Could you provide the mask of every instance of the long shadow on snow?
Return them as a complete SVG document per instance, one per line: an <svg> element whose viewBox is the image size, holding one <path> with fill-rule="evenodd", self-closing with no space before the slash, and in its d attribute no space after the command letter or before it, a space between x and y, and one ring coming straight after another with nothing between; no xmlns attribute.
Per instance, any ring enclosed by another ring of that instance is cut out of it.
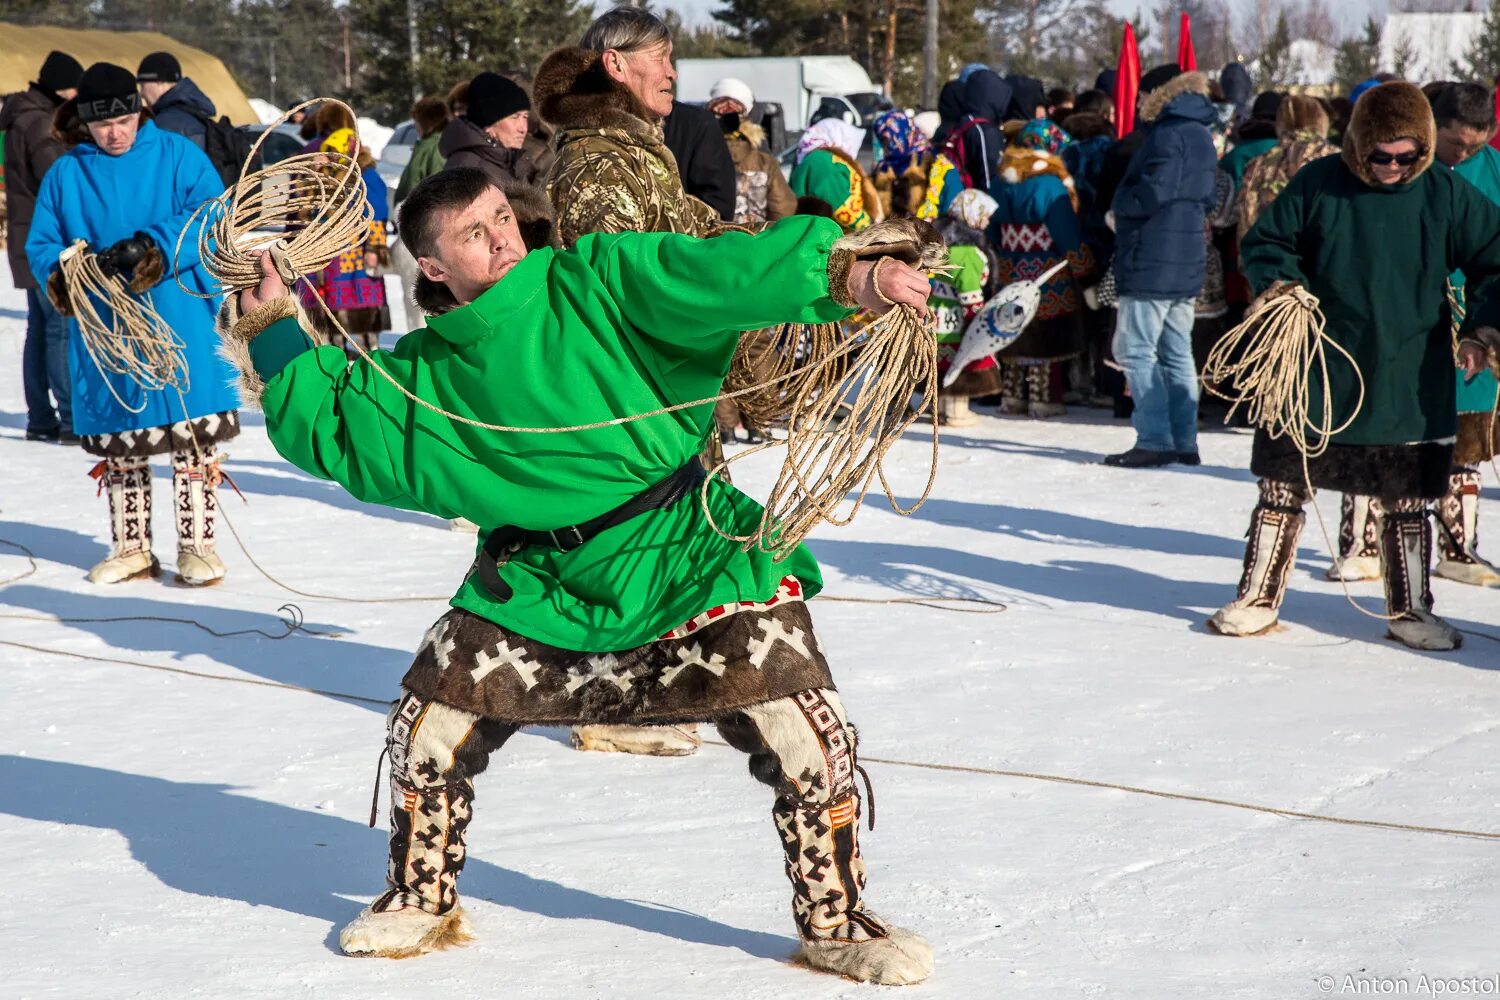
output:
<svg viewBox="0 0 1500 1000"><path fill-rule="evenodd" d="M1101 465L1105 453L1051 445L1036 445L1001 439L974 438L943 432L942 445L1032 457L1055 458L1081 465ZM1237 482L1254 483L1255 478L1247 468L1238 466L1220 466L1208 464L1192 467L1173 464L1157 469L1138 470L1112 469L1107 471L1123 476L1144 474L1168 476L1179 474L1195 476L1209 476Z"/></svg>
<svg viewBox="0 0 1500 1000"><path fill-rule="evenodd" d="M34 758L0 755L0 787L26 791L0 800L0 812L31 820L117 830L129 841L132 856L172 889L207 897L239 900L338 924L352 918L360 906L336 894L373 895L380 886L387 833L328 814L301 810L236 794L228 785L172 781L143 775ZM739 928L696 914L609 897L503 868L469 853L459 892L548 918L598 920L691 943L733 948L759 958L783 958L796 946L790 938Z"/></svg>
<svg viewBox="0 0 1500 1000"><path fill-rule="evenodd" d="M86 571L109 553L109 547L99 539L85 533L47 525L5 520L0 520L0 537L24 545L34 553L37 559L64 564ZM100 529L107 531L107 521L100 520ZM7 548L1 551L10 554L15 550Z"/></svg>
<svg viewBox="0 0 1500 1000"><path fill-rule="evenodd" d="M344 510L356 511L371 516L434 529L446 529L445 523L427 514L381 505L364 503L352 496L340 485L297 472L284 476L269 475L249 470L244 466L260 464L287 469L294 468L283 462L270 462L231 460L227 465L229 473L249 497L257 494L311 500ZM220 490L220 503L231 503L230 490ZM232 498L232 502L238 504L238 498Z"/></svg>
<svg viewBox="0 0 1500 1000"><path fill-rule="evenodd" d="M139 622L71 623L66 627L92 633L115 649L169 653L177 660L197 654L260 678L379 699L396 698L400 680L410 663L413 652L368 644L350 638L316 638L298 633L278 641L250 634L220 639L187 624ZM104 595L69 592L25 583L0 589L0 605L29 609L63 618L97 618L143 616L194 618L219 631L259 628L277 635L283 629L275 615L217 607L207 607L126 595L115 589ZM307 622L312 629L333 629L330 624ZM412 651L419 645L420 635L412 636Z"/></svg>
<svg viewBox="0 0 1500 1000"><path fill-rule="evenodd" d="M819 561L837 568L846 578L862 578L899 591L926 596L955 590L955 581L921 572L923 568L985 583L994 587L1069 603L1090 604L1178 618L1205 632L1203 609L1217 608L1234 597L1237 576L1222 583L1174 580L1127 566L1098 562L1064 560L1035 563L1016 562L973 552L933 546L823 538L808 542ZM1383 623L1367 619L1349 606L1342 593L1318 593L1299 588L1299 577L1294 576L1280 618L1329 636L1376 639L1385 633ZM1488 669L1500 669L1500 663L1484 664L1475 648L1490 644L1476 639L1458 654L1440 653L1428 654ZM1454 627L1491 631L1486 625L1448 617ZM1361 603L1373 607L1377 602L1367 599Z"/></svg>

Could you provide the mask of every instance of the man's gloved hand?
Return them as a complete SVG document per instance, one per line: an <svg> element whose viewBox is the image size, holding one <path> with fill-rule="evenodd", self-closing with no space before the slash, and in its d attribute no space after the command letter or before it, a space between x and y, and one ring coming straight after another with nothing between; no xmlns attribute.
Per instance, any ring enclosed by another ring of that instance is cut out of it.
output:
<svg viewBox="0 0 1500 1000"><path fill-rule="evenodd" d="M128 283L134 278L137 265L157 250L156 244L150 235L138 230L133 236L121 240L97 254L97 261L105 277L120 277Z"/></svg>

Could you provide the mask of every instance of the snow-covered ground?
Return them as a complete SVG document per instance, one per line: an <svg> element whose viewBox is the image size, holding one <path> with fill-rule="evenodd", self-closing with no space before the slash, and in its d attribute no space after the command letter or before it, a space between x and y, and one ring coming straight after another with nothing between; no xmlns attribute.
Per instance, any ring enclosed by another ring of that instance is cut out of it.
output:
<svg viewBox="0 0 1500 1000"><path fill-rule="evenodd" d="M736 752L716 745L687 760L577 754L556 729L518 735L480 780L463 893L480 937L468 948L398 963L340 957L335 932L382 886L385 830L365 827L384 717L375 705L0 646L0 836L10 860L0 888L0 996L84 998L660 997L817 998L872 996L875 989L817 975L785 962L796 945L768 795ZM978 429L946 435L935 496L911 519L872 503L854 526L814 536L833 595L974 595L1005 601L1003 615L962 615L918 607L816 602L813 611L868 757L1067 775L1364 819L1500 832L1500 643L1472 636L1461 652L1426 656L1394 645L1319 575L1329 562L1315 522L1304 536L1281 633L1238 641L1207 634L1204 617L1233 594L1252 491L1244 434L1206 434L1203 468L1127 472L1094 463L1130 441L1126 427L1092 411L1047 423L987 418ZM873 906L932 938L938 971L912 994L935 997L1314 998L1381 977L1433 979L1500 974L1500 843L1300 821L1216 806L1016 778L872 763L879 824L865 836ZM0 589L0 614L80 619L71 623L0 617L7 642L386 699L442 601L352 604L295 596L266 580L221 529L228 580L204 591L155 582L93 588L83 574L106 550L107 516L80 452L25 442L19 376L25 300L3 290L0 304L0 537L33 549L38 571ZM466 569L474 541L423 515L365 506L279 460L252 414L228 464L249 505L226 492L222 504L261 565L298 589L366 598L446 594ZM1436 581L1438 608L1462 627L1500 636L1500 595ZM290 600L332 638L217 637L184 624L107 617L192 617L215 629L279 632L277 607ZM156 550L166 560L174 550L166 467L157 463ZM920 489L923 449L915 438L898 447L894 464L907 496ZM1491 484L1483 501L1491 555L1500 555L1500 503ZM0 545L0 581L25 572L27 560ZM770 484L766 463L737 475L754 492ZM1355 595L1378 608L1378 585L1359 584Z"/></svg>

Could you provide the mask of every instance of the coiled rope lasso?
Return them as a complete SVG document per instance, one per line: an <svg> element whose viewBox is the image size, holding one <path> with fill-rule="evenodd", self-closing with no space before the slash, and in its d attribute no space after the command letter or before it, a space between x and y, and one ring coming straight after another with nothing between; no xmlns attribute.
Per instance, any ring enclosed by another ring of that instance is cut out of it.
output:
<svg viewBox="0 0 1500 1000"><path fill-rule="evenodd" d="M328 322L386 382L414 403L455 422L486 430L513 433L575 433L642 420L766 391L773 384L786 384L794 415L784 437L734 455L710 470L699 499L712 524L709 487L732 463L769 448L786 447L786 457L758 527L750 534L736 534L714 523L719 534L784 559L819 522L848 524L877 479L895 511L906 516L929 497L937 470L938 430L934 424L927 484L916 504L902 508L887 480L883 462L892 445L935 400L937 385L936 341L930 323L907 306L898 306L866 327L858 337L820 337L806 363L718 395L597 422L557 427L528 427L491 423L452 413L412 393L372 358L357 338L350 337L320 296L317 301ZM177 255L196 224L198 253L206 271L226 295L260 284L262 251L270 251L279 275L289 285L363 243L371 217L358 164L357 137L349 155L333 153L294 157L253 172L248 168L271 126L257 141L237 183L193 215L177 243ZM855 497L847 513L839 508L853 493ZM350 110L343 102L318 100L301 104L333 103Z"/></svg>
<svg viewBox="0 0 1500 1000"><path fill-rule="evenodd" d="M100 373L122 375L149 391L174 388L186 393L189 387L189 375L183 352L184 344L151 305L149 294L137 298L118 275L106 275L85 240L77 240L59 255L59 266L84 348ZM135 414L144 411L145 401L133 405L123 399L110 378L102 380L121 407ZM99 310L99 302L107 307L108 319Z"/></svg>
<svg viewBox="0 0 1500 1000"><path fill-rule="evenodd" d="M1301 456L1305 490L1329 551L1337 562L1337 549L1316 501L1309 462L1325 453L1335 436L1353 424L1363 406L1366 394L1364 378L1353 355L1326 333L1326 323L1318 297L1297 284L1270 291L1254 303L1243 321L1223 336L1211 349L1201 376L1205 390L1232 403L1224 419L1227 423L1242 404L1249 422L1273 439L1287 437ZM1355 378L1356 397L1348 415L1339 423L1334 415L1329 349L1344 360ZM1372 612L1358 604L1340 573L1340 578L1347 601L1364 615L1388 622L1400 616ZM1314 377L1322 407L1313 413ZM1229 383L1230 391L1220 391L1218 384Z"/></svg>

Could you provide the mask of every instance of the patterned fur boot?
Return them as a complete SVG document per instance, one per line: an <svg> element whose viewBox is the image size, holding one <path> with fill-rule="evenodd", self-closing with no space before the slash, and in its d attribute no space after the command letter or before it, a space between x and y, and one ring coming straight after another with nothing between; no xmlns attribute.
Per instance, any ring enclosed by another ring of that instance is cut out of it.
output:
<svg viewBox="0 0 1500 1000"><path fill-rule="evenodd" d="M1328 580L1361 581L1380 579L1380 500L1371 497L1346 494L1342 497L1339 539L1339 554L1325 574Z"/></svg>
<svg viewBox="0 0 1500 1000"><path fill-rule="evenodd" d="M1302 487L1263 479L1260 484L1261 500L1253 511L1242 576L1236 599L1213 615L1208 624L1213 630L1227 636L1249 636L1263 633L1275 625L1295 556L1297 544L1305 519L1303 509L1307 496Z"/></svg>
<svg viewBox="0 0 1500 1000"><path fill-rule="evenodd" d="M751 754L751 774L778 791L771 813L785 852L786 871L793 888L792 913L803 945L799 957L808 966L863 981L889 985L913 984L928 978L933 968L932 949L922 936L888 923L864 907L865 871L858 840L860 802L855 786L856 734L847 722L835 691L818 688L748 708L719 723L720 732L730 744Z"/></svg>
<svg viewBox="0 0 1500 1000"><path fill-rule="evenodd" d="M485 768L490 754L515 731L439 702L431 702L405 690L389 716L391 827L387 889L340 932L339 943L345 954L360 957L406 958L466 943L472 938L472 927L458 901L456 883L466 858L464 835L470 820L474 793L472 778Z"/></svg>
<svg viewBox="0 0 1500 1000"><path fill-rule="evenodd" d="M1402 500L1384 515L1381 536L1382 573L1386 592L1388 614L1398 617L1388 622L1388 636L1414 649L1444 651L1460 648L1463 637L1451 625L1432 614L1433 598L1430 590L1429 571L1432 543L1432 534L1425 503L1420 500Z"/></svg>
<svg viewBox="0 0 1500 1000"><path fill-rule="evenodd" d="M214 515L217 506L215 485L209 467L192 452L176 452L173 456L173 478L178 537L177 582L191 586L214 585L225 576L225 565L214 550Z"/></svg>
<svg viewBox="0 0 1500 1000"><path fill-rule="evenodd" d="M1024 415L1027 411L1026 389L1027 387L1025 370L1012 362L999 361L1002 401L997 411L1003 415Z"/></svg>
<svg viewBox="0 0 1500 1000"><path fill-rule="evenodd" d="M107 491L111 519L112 547L109 556L91 569L87 577L91 583L110 584L160 574L160 566L151 551L151 478L146 458L114 458L98 464L93 474L101 481L101 490Z"/></svg>
<svg viewBox="0 0 1500 1000"><path fill-rule="evenodd" d="M1066 414L1066 405L1052 399L1052 364L1040 364L1026 367L1026 379L1030 399L1027 412L1033 419L1048 419Z"/></svg>
<svg viewBox="0 0 1500 1000"><path fill-rule="evenodd" d="M1449 492L1435 505L1440 527L1437 533L1438 560L1435 571L1438 576L1459 582L1482 587L1500 587L1500 570L1477 554L1477 539L1479 504L1482 480L1478 469L1460 468L1451 473Z"/></svg>
<svg viewBox="0 0 1500 1000"><path fill-rule="evenodd" d="M694 754L702 744L696 722L669 726L608 725L601 724L581 725L571 728L572 746L581 751L624 753L659 756L684 756Z"/></svg>

